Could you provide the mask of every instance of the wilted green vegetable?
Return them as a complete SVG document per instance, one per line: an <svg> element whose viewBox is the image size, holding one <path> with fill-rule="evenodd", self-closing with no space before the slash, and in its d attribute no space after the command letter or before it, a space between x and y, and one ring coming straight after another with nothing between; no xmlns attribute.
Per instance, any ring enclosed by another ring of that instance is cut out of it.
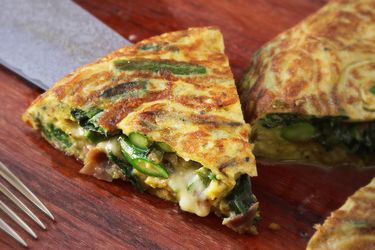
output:
<svg viewBox="0 0 375 250"><path fill-rule="evenodd" d="M109 152L108 155L109 160L110 160L114 163L121 168L124 173L126 177L131 183L134 187L140 191L144 191L144 188L142 184L139 180L137 176L133 174L133 168L129 163L122 159L116 156L111 152Z"/></svg>
<svg viewBox="0 0 375 250"><path fill-rule="evenodd" d="M372 85L374 86L370 87L369 91L373 94L375 95L375 85Z"/></svg>
<svg viewBox="0 0 375 250"><path fill-rule="evenodd" d="M99 96L103 98L117 98L138 95L144 90L145 90L147 85L148 81L144 80L135 80L137 81L133 81L122 83L104 90Z"/></svg>
<svg viewBox="0 0 375 250"><path fill-rule="evenodd" d="M281 136L285 139L289 141L298 142L304 142L308 141L312 139L316 136L316 132L315 128L311 124L304 122L300 122L287 126L283 127L281 131Z"/></svg>
<svg viewBox="0 0 375 250"><path fill-rule="evenodd" d="M157 61L145 59L141 60L119 60L114 62L115 67L120 70L127 71L145 70L154 72L167 71L177 75L205 74L207 73L206 68L200 65L174 61Z"/></svg>
<svg viewBox="0 0 375 250"><path fill-rule="evenodd" d="M211 170L207 168L203 167L202 167L195 171L204 185L207 186L209 185L212 180L216 180L216 178L215 174L213 174Z"/></svg>
<svg viewBox="0 0 375 250"><path fill-rule="evenodd" d="M231 209L237 214L242 214L248 211L249 208L257 201L255 197L252 193L250 178L248 175L244 174L239 177L236 182L235 186L226 198L227 201Z"/></svg>
<svg viewBox="0 0 375 250"><path fill-rule="evenodd" d="M108 137L106 137L102 134L94 131L88 130L86 130L84 134L85 137L93 143L97 143L106 139Z"/></svg>
<svg viewBox="0 0 375 250"><path fill-rule="evenodd" d="M126 160L136 169L140 172L146 175L151 176L165 178L169 177L168 173L164 166L160 162L159 164L149 160L147 157L148 149L144 149L136 147L135 145L130 142L128 138L121 136L119 140L121 146L121 150Z"/></svg>
<svg viewBox="0 0 375 250"><path fill-rule="evenodd" d="M72 117L78 122L80 126L88 130L97 132L98 133L102 134L106 134L105 130L98 124L98 121L104 110L96 108L92 108L86 111L76 108L72 108L71 113Z"/></svg>
<svg viewBox="0 0 375 250"><path fill-rule="evenodd" d="M174 150L167 144L163 142L156 142L157 147L161 149L162 151L167 152L174 152Z"/></svg>
<svg viewBox="0 0 375 250"><path fill-rule="evenodd" d="M149 44L144 44L138 48L141 50L150 51L157 51L161 49L161 45L153 43L147 43Z"/></svg>
<svg viewBox="0 0 375 250"><path fill-rule="evenodd" d="M150 176L158 177L167 178L169 177L168 173L165 168L161 165L147 159L141 158L136 158L129 162L133 162L134 163L134 167L139 171L144 174Z"/></svg>
<svg viewBox="0 0 375 250"><path fill-rule="evenodd" d="M299 141L304 142L310 141L315 142L323 146L326 150L330 150L337 146L343 147L349 152L353 154L358 154L364 157L375 153L375 122L349 122L348 117L342 116L332 117L334 116L323 117L307 116L291 113L286 114L276 113L274 114L269 114L259 120L259 123L266 128L281 128L281 136L285 139L295 142Z"/></svg>
<svg viewBox="0 0 375 250"><path fill-rule="evenodd" d="M129 134L129 139L131 143L138 147L143 149L147 149L150 145L150 141L147 138L147 137L142 134L135 132L133 132Z"/></svg>
<svg viewBox="0 0 375 250"><path fill-rule="evenodd" d="M54 125L52 123L44 124L38 119L38 125L45 137L49 140L55 142L60 146L64 148L68 148L72 146L72 142L70 140L68 135L63 131L59 128L58 128Z"/></svg>

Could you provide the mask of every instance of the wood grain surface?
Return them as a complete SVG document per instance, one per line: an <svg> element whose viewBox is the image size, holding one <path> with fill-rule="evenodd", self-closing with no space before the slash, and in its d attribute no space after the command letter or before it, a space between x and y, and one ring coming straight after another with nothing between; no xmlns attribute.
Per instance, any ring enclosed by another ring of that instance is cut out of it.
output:
<svg viewBox="0 0 375 250"><path fill-rule="evenodd" d="M1 217L19 231L33 249L179 249L183 248L222 249L303 249L313 232L313 225L320 222L333 210L339 207L351 193L368 182L375 173L375 169L363 171L344 169L327 171L314 167L291 165L275 165L264 163L258 163L259 176L253 179L254 191L260 201L263 220L259 224L259 235L255 236L237 234L221 225L221 220L213 215L203 218L179 211L176 205L158 199L148 194L139 193L128 184L120 182L108 183L78 174L81 164L75 160L54 149L35 132L21 122L20 116L33 99L43 92L1 66L0 69L0 160L10 167L45 203L56 217L56 222L50 221L31 205L32 210L46 223L48 231L40 230L27 216L22 216L39 235L39 240L33 240L1 213ZM292 26L324 4L326 0L205 0L195 1L173 0L139 0L135 1L101 0L78 0L79 4L125 37L137 41L153 35L194 26L215 25L221 28L225 38L227 52L237 81L241 78L252 53L263 44L285 29ZM0 249L22 248L15 242L0 231ZM268 228L273 221L282 227L275 231ZM1 194L0 199L10 204Z"/></svg>

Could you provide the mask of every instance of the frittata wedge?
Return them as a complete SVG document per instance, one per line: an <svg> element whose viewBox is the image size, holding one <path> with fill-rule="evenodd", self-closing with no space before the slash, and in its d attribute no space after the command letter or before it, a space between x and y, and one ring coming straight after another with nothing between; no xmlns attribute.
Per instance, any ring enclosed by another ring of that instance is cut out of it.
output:
<svg viewBox="0 0 375 250"><path fill-rule="evenodd" d="M325 164L330 166L347 164L359 166L375 165L375 2L371 0L333 0L320 10L296 26L281 34L257 51L252 60L248 71L240 85L240 90L245 116L253 126L251 137L255 144L255 156L278 160L300 160Z"/></svg>
<svg viewBox="0 0 375 250"><path fill-rule="evenodd" d="M370 250L375 249L375 178L373 178L371 182L366 186L360 189L351 196L348 199L343 206L331 214L322 225L317 225L316 227L317 231L310 240L307 247L307 250L334 250L338 249L343 250Z"/></svg>
<svg viewBox="0 0 375 250"><path fill-rule="evenodd" d="M240 233L248 232L256 233L255 222L258 218L258 203L251 191L250 176L256 176L255 160L248 139L250 127L244 122L239 99L227 58L224 53L223 37L217 28L207 27L174 32L151 38L118 50L91 64L82 67L57 82L53 87L34 101L23 116L23 120L36 129L40 130L45 139L57 148L83 161L84 165L80 172L104 180L122 179L130 182L141 191L145 190L167 200L178 202L181 209L202 216L208 215L211 211L224 218L224 224Z"/></svg>

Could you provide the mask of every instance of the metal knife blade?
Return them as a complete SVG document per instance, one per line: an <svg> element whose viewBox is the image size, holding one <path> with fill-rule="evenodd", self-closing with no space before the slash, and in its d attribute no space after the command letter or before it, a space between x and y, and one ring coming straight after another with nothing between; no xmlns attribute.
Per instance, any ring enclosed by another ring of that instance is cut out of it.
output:
<svg viewBox="0 0 375 250"><path fill-rule="evenodd" d="M72 1L68 0L0 0L0 63L43 89L49 89L56 81L76 68L93 61L120 47L131 43L118 34Z"/></svg>

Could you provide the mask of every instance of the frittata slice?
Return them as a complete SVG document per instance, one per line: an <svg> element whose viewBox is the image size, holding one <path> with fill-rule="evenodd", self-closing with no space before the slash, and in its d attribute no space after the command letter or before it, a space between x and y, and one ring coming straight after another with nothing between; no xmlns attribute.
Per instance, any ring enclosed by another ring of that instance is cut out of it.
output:
<svg viewBox="0 0 375 250"><path fill-rule="evenodd" d="M240 233L247 232L256 233L255 222L258 218L258 203L251 191L250 176L256 176L255 160L248 139L250 126L244 122L239 99L227 58L225 54L222 33L215 27L204 27L169 33L147 39L132 46L125 47L106 56L96 62L82 67L60 80L49 90L36 99L23 116L23 120L36 129L40 130L45 139L57 148L84 161L84 166L80 172L105 180L122 179L130 182L141 191L145 190L167 200L178 202L181 209L204 217L212 211L225 218L223 223Z"/></svg>
<svg viewBox="0 0 375 250"><path fill-rule="evenodd" d="M348 199L343 206L331 214L331 216L321 225L316 226L317 231L310 240L306 249L308 250L371 250L375 249L375 178L373 178L371 182L366 186L360 189L350 197Z"/></svg>
<svg viewBox="0 0 375 250"><path fill-rule="evenodd" d="M245 116L252 125L252 139L255 145L254 152L256 156L276 160L295 160L318 163L330 166L335 165L344 165L366 166L375 164L375 19L375 0L331 0L328 4L296 26L284 32L261 48L254 54L249 69L239 87Z"/></svg>

